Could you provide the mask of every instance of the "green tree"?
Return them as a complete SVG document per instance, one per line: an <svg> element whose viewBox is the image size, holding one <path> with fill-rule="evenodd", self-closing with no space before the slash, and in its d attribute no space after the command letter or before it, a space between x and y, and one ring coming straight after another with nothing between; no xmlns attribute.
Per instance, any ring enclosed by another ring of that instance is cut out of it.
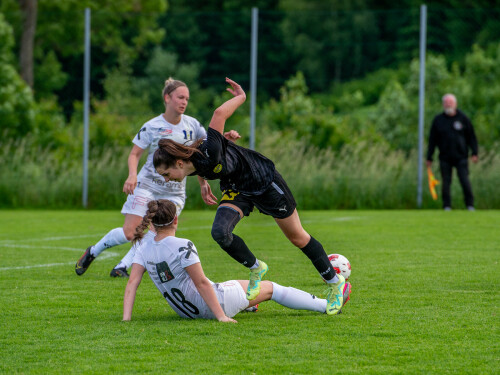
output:
<svg viewBox="0 0 500 375"><path fill-rule="evenodd" d="M17 72L13 62L14 58L12 51L14 40L11 26L7 23L2 13L0 13L0 127L3 131L2 137L20 137L30 132L33 127L34 121L34 104L30 89Z"/></svg>
<svg viewBox="0 0 500 375"><path fill-rule="evenodd" d="M73 109L73 103L75 99L81 98L83 90L81 74L74 73L83 71L84 29L84 9L88 7L92 12L92 33L91 37L92 53L91 85L93 94L101 98L104 92L101 83L108 72L119 66L129 66L142 55L147 55L150 44L158 44L164 36L164 30L158 25L157 18L168 9L167 0L141 0L132 2L127 0L102 0L97 2L92 0L67 0L63 1L41 0L38 3L38 13L34 55L35 61L34 78L35 82L34 91L37 97L49 96L56 93L64 110L68 115ZM17 29L16 38L20 38L22 27L22 18L17 0L6 0L0 9L7 9L13 25Z"/></svg>

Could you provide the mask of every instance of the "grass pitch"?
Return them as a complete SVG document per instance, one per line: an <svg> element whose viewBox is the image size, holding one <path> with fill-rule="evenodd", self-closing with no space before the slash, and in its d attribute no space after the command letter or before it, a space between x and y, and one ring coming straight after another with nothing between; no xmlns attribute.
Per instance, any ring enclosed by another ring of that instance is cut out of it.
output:
<svg viewBox="0 0 500 375"><path fill-rule="evenodd" d="M126 279L110 279L109 272L129 248L125 245L104 251L81 278L74 273L74 264L86 247L100 239L107 231L124 223L117 211L0 211L0 373L79 373L274 374L459 373L484 374L499 373L499 305L500 211L433 211L314 211L300 212L304 227L324 245L328 253L340 253L348 257L352 266L352 296L342 315L331 317L311 312L289 310L271 301L261 304L258 313L239 313L237 325L209 321L180 319L169 307L147 276L139 288L131 323L122 321L122 300ZM258 257L266 261L270 268L267 279L319 295L325 287L309 260L286 240L271 218L255 213L238 224L236 230ZM213 281L247 278L248 272L223 252L210 237L210 229L214 211L184 211L177 236L191 239L197 247L206 274Z"/></svg>

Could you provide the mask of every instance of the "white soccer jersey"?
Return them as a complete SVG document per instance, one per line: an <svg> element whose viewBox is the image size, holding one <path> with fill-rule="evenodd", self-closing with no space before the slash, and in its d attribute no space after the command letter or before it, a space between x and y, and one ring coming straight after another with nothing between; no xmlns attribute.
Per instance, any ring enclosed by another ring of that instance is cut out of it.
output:
<svg viewBox="0 0 500 375"><path fill-rule="evenodd" d="M194 319L199 318L213 319L215 317L201 296L185 268L196 263L200 263L196 248L192 242L188 240L171 236L165 238L158 242L154 240L154 233L148 232L139 244L137 244L136 251L133 262L145 267L153 282L175 312L182 317ZM224 302L224 293L219 286L211 281L219 302Z"/></svg>
<svg viewBox="0 0 500 375"><path fill-rule="evenodd" d="M171 124L165 120L162 114L145 123L141 129L133 139L134 144L143 149L149 148L148 155L146 162L138 174L138 187L148 190L158 194L167 194L181 197L185 200L185 194L186 178L181 182L170 181L166 182L163 177L158 174L154 168L153 163L153 156L158 147L158 140L166 138L182 144L190 144L200 138L206 138L206 131L196 118L185 115L181 115L181 121L176 125Z"/></svg>

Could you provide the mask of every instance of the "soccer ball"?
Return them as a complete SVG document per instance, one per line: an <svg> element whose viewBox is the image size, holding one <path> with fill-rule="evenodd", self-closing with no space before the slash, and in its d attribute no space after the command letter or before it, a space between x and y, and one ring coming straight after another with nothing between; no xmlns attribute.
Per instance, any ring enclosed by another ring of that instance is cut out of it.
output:
<svg viewBox="0 0 500 375"><path fill-rule="evenodd" d="M342 274L343 277L344 275L345 280L348 280L350 276L351 272L351 266L349 261L345 256L338 254L329 254L328 257L332 266L336 272L338 274Z"/></svg>

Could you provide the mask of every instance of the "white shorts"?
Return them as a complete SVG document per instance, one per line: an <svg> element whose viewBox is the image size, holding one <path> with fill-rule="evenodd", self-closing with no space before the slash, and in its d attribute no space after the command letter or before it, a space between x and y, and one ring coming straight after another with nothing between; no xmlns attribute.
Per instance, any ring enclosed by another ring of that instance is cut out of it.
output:
<svg viewBox="0 0 500 375"><path fill-rule="evenodd" d="M128 196L126 201L123 206L121 212L123 214L129 214L136 215L142 217L146 214L147 208L148 203L153 200L166 199L171 201L175 204L177 211L177 216L179 216L185 204L185 200L180 197L162 194L156 194L148 190L139 188L135 188L134 193Z"/></svg>
<svg viewBox="0 0 500 375"><path fill-rule="evenodd" d="M218 297L220 303L227 317L232 317L249 306L249 302L246 298L246 293L243 289L238 281L234 280L230 280L222 283L216 284L217 286L218 292L222 292L223 297L221 299L221 293L216 293Z"/></svg>

